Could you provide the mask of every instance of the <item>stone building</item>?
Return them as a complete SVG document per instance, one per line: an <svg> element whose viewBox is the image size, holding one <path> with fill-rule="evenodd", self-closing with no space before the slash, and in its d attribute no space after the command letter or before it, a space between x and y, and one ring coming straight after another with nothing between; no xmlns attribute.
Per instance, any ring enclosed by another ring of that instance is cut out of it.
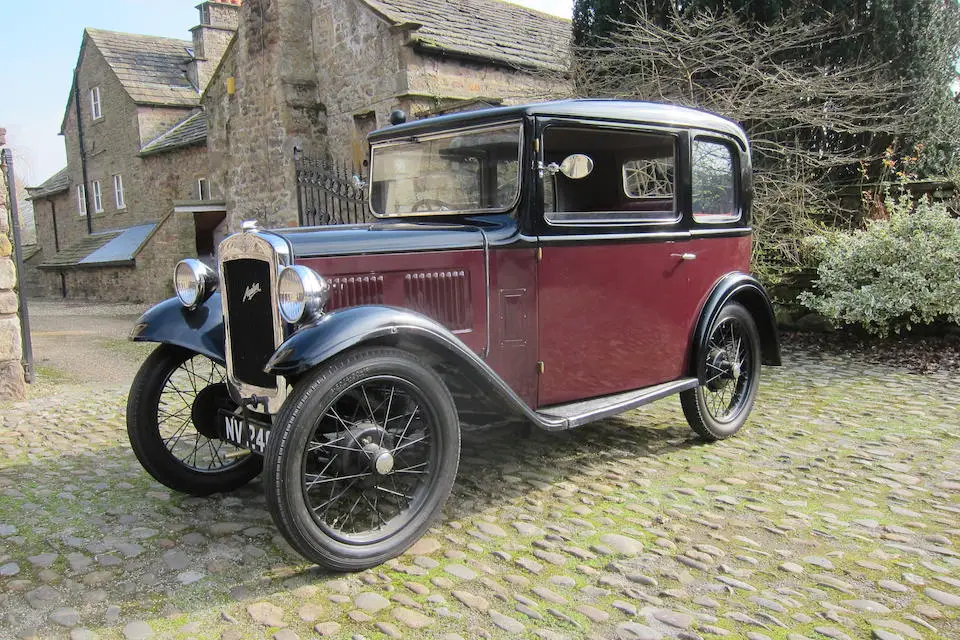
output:
<svg viewBox="0 0 960 640"><path fill-rule="evenodd" d="M12 254L12 245L10 237L10 223L5 180L0 179L0 402L23 398L25 394L24 372L21 359L22 355L18 298L16 293L17 285L17 274ZM6 143L6 130L0 127L0 152Z"/></svg>
<svg viewBox="0 0 960 640"><path fill-rule="evenodd" d="M201 92L224 52L237 26L240 0L201 2L201 23L193 29L192 41L85 29L61 128L67 152L67 167L29 191L33 203L40 251L29 260L31 283L39 294L106 300L156 301L172 293L170 282L173 266L182 256L211 251L210 225L189 213L176 213L174 202L210 199L206 145L206 122L200 107Z"/></svg>
<svg viewBox="0 0 960 640"><path fill-rule="evenodd" d="M390 111L400 108L415 118L481 106L528 101L567 93L562 74L568 67L571 22L500 0L245 0L238 30L201 100L209 123L208 150L212 183L224 194L229 228L237 229L241 220L255 218L269 226L297 225L298 213L294 149L313 157L359 162L366 156L366 133L387 124Z"/></svg>
<svg viewBox="0 0 960 640"><path fill-rule="evenodd" d="M563 75L568 66L571 22L500 0L211 0L200 3L200 25L194 28L192 42L86 29L63 123L69 166L31 190L41 251L30 259L33 289L44 294L112 300L155 301L172 293L170 274L178 258L212 254L220 238L254 217L269 226L293 226L299 222L294 150L321 161L339 160L359 164L366 155L366 133L387 124L390 111L401 108L414 118L485 106L526 101L567 93Z"/></svg>

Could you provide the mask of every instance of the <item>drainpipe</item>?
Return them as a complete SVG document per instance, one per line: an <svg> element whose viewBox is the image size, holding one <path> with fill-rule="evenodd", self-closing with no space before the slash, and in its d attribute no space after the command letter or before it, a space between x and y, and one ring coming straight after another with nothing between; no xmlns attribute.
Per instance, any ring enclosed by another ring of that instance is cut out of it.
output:
<svg viewBox="0 0 960 640"><path fill-rule="evenodd" d="M55 252L59 252L60 245L59 244L57 220L56 219L56 206L55 201L51 198L46 199L50 203L51 209L51 214L55 245ZM65 276L62 270L58 271L61 282L61 291L62 297L66 298L66 291Z"/></svg>
<svg viewBox="0 0 960 640"><path fill-rule="evenodd" d="M89 183L87 169L87 163L83 132L82 116L80 102L81 98L80 94L78 73L80 68L76 68L74 75L75 103L78 134L78 139L80 155L85 202L87 229L90 235L93 231L91 197L88 187Z"/></svg>

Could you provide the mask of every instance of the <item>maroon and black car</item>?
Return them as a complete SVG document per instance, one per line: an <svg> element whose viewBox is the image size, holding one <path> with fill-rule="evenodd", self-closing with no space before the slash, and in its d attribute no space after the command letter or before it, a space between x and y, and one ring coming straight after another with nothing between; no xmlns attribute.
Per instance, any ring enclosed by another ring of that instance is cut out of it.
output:
<svg viewBox="0 0 960 640"><path fill-rule="evenodd" d="M732 436L745 422L757 393L761 364L779 365L778 337L767 294L749 273L751 170L748 142L741 127L716 115L660 104L594 100L576 100L469 112L391 126L370 135L370 204L378 223L267 231L250 222L219 245L218 273L197 260L181 261L175 273L176 297L151 309L137 323L132 339L162 343L144 364L131 387L127 426L134 452L152 477L178 491L199 495L236 489L262 472L271 515L291 545L312 561L340 571L368 568L404 552L434 522L450 492L458 469L461 427L496 424L564 431L677 393L690 426L708 441Z"/></svg>

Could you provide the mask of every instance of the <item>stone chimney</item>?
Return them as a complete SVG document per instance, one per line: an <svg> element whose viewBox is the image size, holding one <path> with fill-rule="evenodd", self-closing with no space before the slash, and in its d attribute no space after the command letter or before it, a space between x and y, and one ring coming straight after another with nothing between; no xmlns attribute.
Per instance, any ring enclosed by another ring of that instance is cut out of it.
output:
<svg viewBox="0 0 960 640"><path fill-rule="evenodd" d="M200 24L191 29L193 39L194 59L188 64L188 77L198 91L203 92L239 25L239 13L243 0L208 0L196 6L199 11Z"/></svg>

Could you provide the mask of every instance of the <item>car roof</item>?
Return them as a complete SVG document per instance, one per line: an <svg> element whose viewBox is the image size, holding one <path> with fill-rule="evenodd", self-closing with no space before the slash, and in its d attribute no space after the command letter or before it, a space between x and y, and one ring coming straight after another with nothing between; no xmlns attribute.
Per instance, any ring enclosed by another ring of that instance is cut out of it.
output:
<svg viewBox="0 0 960 640"><path fill-rule="evenodd" d="M613 123L639 123L704 129L733 136L746 145L746 135L742 128L733 121L712 113L682 106L650 102L603 99L576 99L481 109L422 119L380 129L371 133L368 138L371 144L401 136L412 136L445 130L511 120L529 116L584 118L607 121Z"/></svg>

